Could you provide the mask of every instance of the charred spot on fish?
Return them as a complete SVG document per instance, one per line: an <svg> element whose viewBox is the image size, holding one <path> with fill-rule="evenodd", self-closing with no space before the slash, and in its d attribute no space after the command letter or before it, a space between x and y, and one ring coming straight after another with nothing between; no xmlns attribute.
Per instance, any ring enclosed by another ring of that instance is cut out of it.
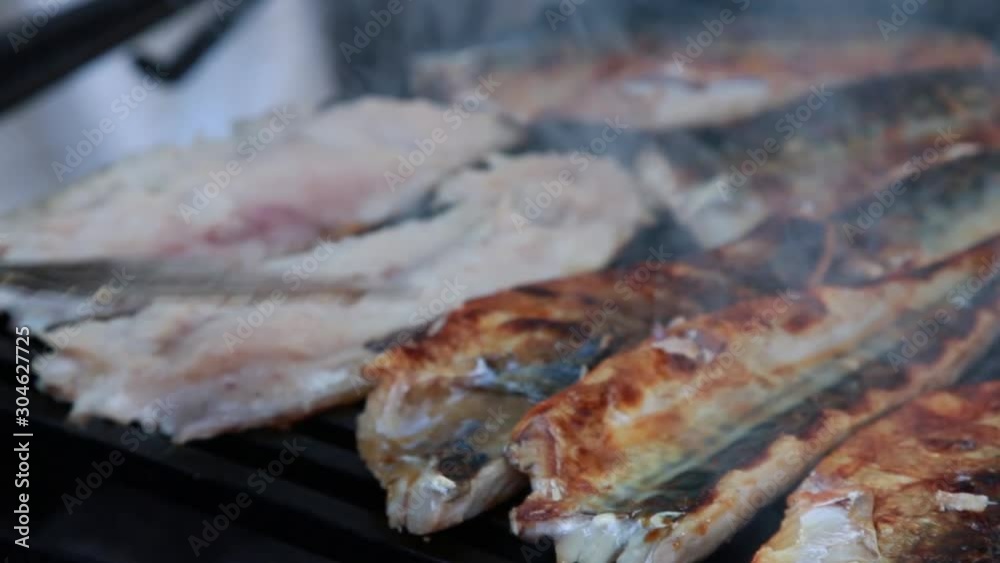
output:
<svg viewBox="0 0 1000 563"><path fill-rule="evenodd" d="M865 392L871 389L888 390L892 390L897 389L905 385L909 379L906 373L893 367L889 364L879 361L866 363L853 378L848 378L853 382L858 382L863 386L857 392Z"/></svg>
<svg viewBox="0 0 1000 563"><path fill-rule="evenodd" d="M726 319L733 323L742 327L746 327L751 324L755 324L761 322L758 315L759 310L751 305L746 303L739 303L725 311L725 315Z"/></svg>
<svg viewBox="0 0 1000 563"><path fill-rule="evenodd" d="M822 223L801 219L783 221L780 227L773 257L768 260L767 265L777 279L781 279L783 287L804 285L820 262L826 251L827 229Z"/></svg>
<svg viewBox="0 0 1000 563"><path fill-rule="evenodd" d="M422 363L427 361L433 356L428 348L424 346L403 345L393 348L388 349L391 350L395 350L395 352L400 354L412 363Z"/></svg>
<svg viewBox="0 0 1000 563"><path fill-rule="evenodd" d="M1000 560L1000 504L991 504L981 512L951 512L940 515L936 518L934 527L928 529L928 533L919 535L916 543L908 551L907 556L917 561L948 563L985 563ZM948 488L950 492L959 492L981 495L994 499L1000 496L1000 474L994 471L983 471L964 476L963 480Z"/></svg>
<svg viewBox="0 0 1000 563"><path fill-rule="evenodd" d="M761 195L770 202L779 205L786 204L789 199L788 194L793 191L793 186L788 176L786 175L762 169L751 177L752 189Z"/></svg>
<svg viewBox="0 0 1000 563"><path fill-rule="evenodd" d="M524 294L542 298L554 298L559 295L557 292L542 285L530 285L526 286L521 286L514 289L513 291Z"/></svg>
<svg viewBox="0 0 1000 563"><path fill-rule="evenodd" d="M669 370L674 371L678 371L688 373L693 372L699 367L695 360L686 355L661 351Z"/></svg>

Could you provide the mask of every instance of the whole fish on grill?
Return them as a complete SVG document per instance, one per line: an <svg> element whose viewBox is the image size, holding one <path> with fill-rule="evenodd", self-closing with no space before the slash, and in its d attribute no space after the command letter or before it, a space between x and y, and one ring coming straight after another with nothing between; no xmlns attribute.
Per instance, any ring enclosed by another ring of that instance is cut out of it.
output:
<svg viewBox="0 0 1000 563"><path fill-rule="evenodd" d="M383 353L365 366L365 374L378 384L358 422L358 446L362 456L387 490L389 523L415 533L427 533L454 525L485 510L523 487L523 478L509 467L502 454L511 428L533 403L572 383L601 359L646 337L657 320L665 323L756 294L734 282L731 276L678 263L653 263L630 270L583 275L514 289L470 302L445 318L442 326L422 339Z"/></svg>
<svg viewBox="0 0 1000 563"><path fill-rule="evenodd" d="M663 203L703 246L712 247L737 239L774 213L824 217L852 197L863 197L881 189L887 201L895 196L890 186L955 157L986 147L1000 147L1000 99L991 94L1000 87L1000 71L990 68L938 70L882 76L837 87L816 85L812 92L778 107L722 127L697 128L659 133L654 144L642 149L636 160L637 171L649 191Z"/></svg>
<svg viewBox="0 0 1000 563"><path fill-rule="evenodd" d="M893 414L858 432L824 459L789 499L789 508L779 532L755 555L754 563L840 562L879 563L894 561L937 561L953 563L986 562L1000 560L1000 381L991 381L924 395Z"/></svg>
<svg viewBox="0 0 1000 563"><path fill-rule="evenodd" d="M907 181L898 200L874 222L857 225L858 215L878 200L875 196L855 201L822 222L804 219L770 220L742 240L681 262L653 248L649 259L629 269L590 274L514 289L470 302L445 318L437 330L370 361L365 374L377 382L357 426L360 453L387 491L390 523L414 533L427 533L459 523L512 496L523 487L523 478L501 457L511 429L532 404L573 383L595 365L675 323L752 297L800 289L819 282L844 283L875 279L900 270L925 266L1000 232L994 219L1000 212L1000 154L984 153L957 159Z"/></svg>
<svg viewBox="0 0 1000 563"><path fill-rule="evenodd" d="M553 537L559 562L695 561L708 555L746 523L760 509L795 484L823 454L859 427L928 389L950 384L1000 333L1000 293L995 279L1000 270L1000 235L974 247L929 266L893 274L881 280L845 285L823 285L797 293L789 303L757 298L681 323L598 365L574 385L532 408L514 428L507 457L531 478L532 494L511 513L513 530L524 538Z"/></svg>
<svg viewBox="0 0 1000 563"><path fill-rule="evenodd" d="M295 420L330 406L360 399L373 383L360 375L360 366L383 348L411 341L440 315L460 306L464 301L508 287L598 269L607 263L647 218L633 179L624 169L609 159L595 159L582 171L564 154L542 154L491 158L484 169L469 169L444 182L435 192L448 208L431 217L407 221L370 233L318 245L308 252L272 259L258 266L286 283L259 299L243 296L163 297L132 315L104 318L91 314L85 322L64 325L41 334L55 349L53 356L35 360L40 386L48 393L73 403L70 418L104 417L124 423L139 420L181 442L240 429ZM358 292L345 298L344 293L299 295L305 285L347 279ZM616 206L606 206L606 186L616 186ZM128 295L127 283L120 293L102 292L111 300ZM91 300L89 313L102 310L103 302Z"/></svg>
<svg viewBox="0 0 1000 563"><path fill-rule="evenodd" d="M446 107L424 101L388 99L371 95L314 113L287 107L270 116L242 124L228 137L200 140L189 147L161 148L127 158L71 184L68 188L27 209L16 209L4 218L0 254L6 260L37 261L65 259L199 257L258 260L308 249L318 240L354 234L369 229L420 204L442 179L468 164L518 142L522 131L503 117L484 113L471 115L456 128L451 128ZM430 154L412 159L421 163L399 173L398 169L413 151L421 151L414 139L430 138L437 128L445 135Z"/></svg>

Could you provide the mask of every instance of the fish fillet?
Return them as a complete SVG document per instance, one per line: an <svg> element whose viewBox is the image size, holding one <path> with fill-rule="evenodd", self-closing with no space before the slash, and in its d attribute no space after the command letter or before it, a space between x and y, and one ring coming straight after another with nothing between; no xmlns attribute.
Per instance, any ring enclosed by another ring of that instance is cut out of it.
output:
<svg viewBox="0 0 1000 563"><path fill-rule="evenodd" d="M435 216L320 245L308 253L275 259L268 265L288 277L289 287L324 276L350 276L373 284L390 283L402 290L394 294L371 293L352 303L322 296L291 298L281 292L251 304L239 299L159 300L134 315L64 326L44 335L57 348L54 356L38 369L43 389L73 403L72 418L99 416L122 422L141 420L181 442L229 431L302 417L321 408L359 399L373 383L359 375L359 367L380 348L410 341L420 329L468 299L527 282L601 268L630 237L646 216L630 176L611 160L595 160L581 171L563 154L492 159L488 169L464 171L441 186L437 195L450 206ZM555 196L550 183L570 178ZM605 202L613 186L617 204L609 208Z"/></svg>
<svg viewBox="0 0 1000 563"><path fill-rule="evenodd" d="M597 361L646 337L657 320L666 323L757 294L734 283L730 276L677 263L656 263L653 268L590 274L515 289L473 301L448 316L437 333L382 354L364 368L378 384L358 422L358 445L362 456L387 490L390 524L421 535L459 523L522 489L524 479L507 464L502 455L511 428L532 403L575 381Z"/></svg>
<svg viewBox="0 0 1000 563"><path fill-rule="evenodd" d="M779 532L755 555L754 563L808 563L920 561L981 562L1000 560L1000 380L928 394L856 434L824 459L789 499L789 508Z"/></svg>
<svg viewBox="0 0 1000 563"><path fill-rule="evenodd" d="M861 425L929 388L950 384L996 338L1000 304L994 279L999 267L1000 236L932 266L855 286L823 286L799 293L790 303L771 298L743 302L717 313L694 318L600 364L576 384L534 407L515 427L507 456L531 478L532 494L511 514L513 531L525 538L554 537L558 561L577 562L695 561L706 556L739 529L761 508L793 485L819 457ZM930 331L914 350L905 347L919 331ZM978 293L964 295L971 279L981 280Z"/></svg>
<svg viewBox="0 0 1000 563"><path fill-rule="evenodd" d="M628 270L590 274L515 289L470 302L448 316L438 332L380 355L365 367L377 382L358 424L358 444L363 458L387 490L390 524L421 535L459 523L508 498L522 488L525 480L501 457L512 425L536 402L577 381L591 367L669 324L758 295L805 286L818 280L846 282L877 278L902 269L925 266L1000 232L994 218L1000 214L1000 154L983 153L949 162L908 183L899 203L886 210L877 223L856 225L858 211L879 200L871 197L846 205L824 223L801 219L770 221L742 240L682 263L653 249L648 260Z"/></svg>

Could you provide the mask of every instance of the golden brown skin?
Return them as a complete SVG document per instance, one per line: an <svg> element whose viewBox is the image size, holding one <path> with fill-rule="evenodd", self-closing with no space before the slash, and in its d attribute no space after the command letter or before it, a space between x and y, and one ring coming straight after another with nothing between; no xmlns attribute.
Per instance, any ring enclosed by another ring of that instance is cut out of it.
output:
<svg viewBox="0 0 1000 563"><path fill-rule="evenodd" d="M780 530L755 556L754 563L791 563L807 560L819 563L845 560L884 563L899 561L981 563L1000 560L1000 381L989 382L925 395L894 414L857 433L825 459L789 499L789 508Z"/></svg>
<svg viewBox="0 0 1000 563"><path fill-rule="evenodd" d="M1000 85L1000 71L993 67L939 70L881 76L855 83L827 88L768 111L719 127L670 131L657 135L658 144L641 152L635 166L651 192L659 194L678 219L704 247L715 247L740 237L774 213L795 214L822 218L835 211L845 202L888 187L895 180L917 174L954 157L985 147L1000 147L1000 99L992 95Z"/></svg>
<svg viewBox="0 0 1000 563"><path fill-rule="evenodd" d="M864 423L927 389L951 383L999 333L997 284L988 284L970 299L960 293L971 277L993 278L1000 238L996 238L934 266L853 287L825 286L780 298L755 299L678 325L635 348L603 362L578 383L534 407L514 428L507 457L531 477L533 492L512 514L512 527L523 537L554 536L559 561L590 563L609 561L694 561L710 553L751 518L756 511L795 483L815 459ZM912 351L903 344L932 319L939 319L932 337Z"/></svg>

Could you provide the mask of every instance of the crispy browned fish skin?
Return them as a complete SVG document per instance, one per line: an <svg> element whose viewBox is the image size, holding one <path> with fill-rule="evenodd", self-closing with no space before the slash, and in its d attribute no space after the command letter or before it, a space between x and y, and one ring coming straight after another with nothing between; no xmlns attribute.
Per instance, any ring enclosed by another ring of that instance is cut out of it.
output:
<svg viewBox="0 0 1000 563"><path fill-rule="evenodd" d="M606 354L578 357L572 365L579 371L648 334L653 322L717 309L725 304L726 295L737 287L734 301L780 288L803 287L823 278L840 281L876 278L904 267L919 267L971 245L1000 228L991 221L1000 208L1000 154L980 154L949 162L903 185L900 199L871 224L855 225L859 211L878 199L874 197L854 202L824 224L803 220L775 220L761 226L745 239L691 260L703 271L676 265L666 277L644 277L641 271L588 275L503 293L473 302L447 319L440 332L379 359L368 368L368 375L379 380L359 424L359 443L367 463L389 491L388 509L394 524L422 534L460 522L505 499L521 486L523 479L500 459L510 426L526 412L532 403L511 390L485 391L468 386L478 358L514 360L521 366L543 365L565 355L566 339L580 347L587 326L572 325L610 313L611 324L633 335L633 340L614 338ZM609 311L600 301L611 296L617 311ZM617 291L639 282L641 291ZM659 298L649 292L659 284L663 284ZM528 376L545 379L545 374L535 371ZM685 294L702 302L685 302ZM717 293L717 301L703 300Z"/></svg>
<svg viewBox="0 0 1000 563"><path fill-rule="evenodd" d="M825 459L789 499L789 508L779 532L755 555L754 563L793 563L804 560L820 561L822 556L859 562L934 561L957 563L996 561L1000 556L1000 380L925 395L892 415L859 432Z"/></svg>
<svg viewBox="0 0 1000 563"><path fill-rule="evenodd" d="M693 561L705 556L740 528L759 508L790 487L818 456L865 422L925 390L951 383L987 346L999 331L996 287L978 294L979 307L957 310L929 343L898 366L885 359L901 338L918 329L914 316L934 315L952 289L978 273L983 260L996 260L1000 239L994 239L939 265L889 281L856 288L819 288L805 294L783 314L775 304L749 301L676 327L665 339L643 345L603 363L577 384L534 408L515 428L508 457L531 477L534 493L512 513L513 529L523 537L554 536L560 561ZM762 347L742 335L755 315L764 320ZM690 352L672 340L697 342L698 349ZM779 313L769 320L763 313L769 307Z"/></svg>
<svg viewBox="0 0 1000 563"><path fill-rule="evenodd" d="M524 485L523 478L509 467L502 454L511 427L533 403L526 395L474 387L474 373L488 365L501 372L507 365L536 366L550 370L575 370L576 376L603 354L586 354L588 345L606 347L609 352L639 341L647 335L656 315L663 319L696 314L757 293L733 284L729 276L679 263L656 263L655 268L588 274L511 290L471 302L447 317L440 331L420 341L387 352L366 366L366 376L382 379L370 396L358 424L358 446L363 458L388 491L388 512L391 524L415 533L427 533L451 526L510 496Z"/></svg>

